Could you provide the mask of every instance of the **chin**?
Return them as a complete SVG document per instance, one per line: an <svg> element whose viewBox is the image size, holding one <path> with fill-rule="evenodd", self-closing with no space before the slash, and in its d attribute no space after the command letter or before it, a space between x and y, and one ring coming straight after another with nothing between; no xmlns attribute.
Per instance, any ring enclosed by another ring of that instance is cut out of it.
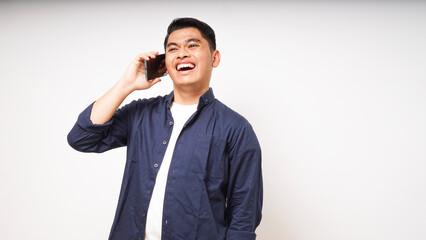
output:
<svg viewBox="0 0 426 240"><path fill-rule="evenodd" d="M174 84L179 87L183 88L184 87L194 87L198 85L194 82L188 81L175 81Z"/></svg>
<svg viewBox="0 0 426 240"><path fill-rule="evenodd" d="M177 77L173 78L173 81L178 84L182 85L186 85L190 84L189 85L195 84L199 81L193 77L187 76L175 76Z"/></svg>

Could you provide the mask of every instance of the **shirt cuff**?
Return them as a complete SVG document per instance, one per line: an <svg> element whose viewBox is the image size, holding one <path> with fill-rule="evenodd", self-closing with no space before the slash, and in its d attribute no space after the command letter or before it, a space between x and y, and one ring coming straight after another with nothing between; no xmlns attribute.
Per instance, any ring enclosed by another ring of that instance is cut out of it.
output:
<svg viewBox="0 0 426 240"><path fill-rule="evenodd" d="M256 238L256 234L253 232L241 231L237 231L229 229L228 229L226 237L226 240L255 240Z"/></svg>
<svg viewBox="0 0 426 240"><path fill-rule="evenodd" d="M93 123L90 119L91 112L94 104L94 102L88 106L83 112L81 112L78 118L77 123L79 127L89 132L98 133L106 133L109 127L112 123L112 119L111 119L107 122L104 124L93 124Z"/></svg>

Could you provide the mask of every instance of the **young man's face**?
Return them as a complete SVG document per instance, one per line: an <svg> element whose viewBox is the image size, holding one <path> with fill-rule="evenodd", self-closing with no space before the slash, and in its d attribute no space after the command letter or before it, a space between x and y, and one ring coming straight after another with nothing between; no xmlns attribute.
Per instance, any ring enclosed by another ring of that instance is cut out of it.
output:
<svg viewBox="0 0 426 240"><path fill-rule="evenodd" d="M220 55L217 50L211 51L207 40L203 38L199 30L191 27L192 28L185 28L172 32L169 37L166 46L166 64L167 70L174 83L175 87L189 89L191 89L195 91L208 90L213 67L218 66L220 59Z"/></svg>

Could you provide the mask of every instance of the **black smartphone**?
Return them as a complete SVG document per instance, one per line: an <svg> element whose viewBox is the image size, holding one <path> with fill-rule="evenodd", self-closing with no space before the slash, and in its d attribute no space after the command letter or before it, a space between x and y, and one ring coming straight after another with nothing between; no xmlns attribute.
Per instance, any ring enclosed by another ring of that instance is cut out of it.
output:
<svg viewBox="0 0 426 240"><path fill-rule="evenodd" d="M166 71L165 58L165 54L160 54L155 57L157 58L152 58L148 61L144 60L146 80L150 80L167 75Z"/></svg>

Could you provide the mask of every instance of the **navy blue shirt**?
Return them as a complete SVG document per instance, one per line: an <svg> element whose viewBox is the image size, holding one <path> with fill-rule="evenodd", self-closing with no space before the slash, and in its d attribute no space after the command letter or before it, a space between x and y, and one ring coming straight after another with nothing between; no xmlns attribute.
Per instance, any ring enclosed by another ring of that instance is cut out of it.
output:
<svg viewBox="0 0 426 240"><path fill-rule="evenodd" d="M196 111L185 124L176 143L168 175L163 211L162 239L171 240L251 240L256 238L255 229L260 224L263 192L261 165L261 150L254 131L246 119L215 99L211 88L201 96ZM127 146L127 158L119 200L109 239L126 240L144 239L146 217L152 190L173 129L173 119L169 107L173 100L173 92L163 97L136 100L117 110L111 120L101 125L92 123L90 119L92 104L80 114L76 123L68 135L68 142L75 149L84 152L102 152L118 147Z"/></svg>

